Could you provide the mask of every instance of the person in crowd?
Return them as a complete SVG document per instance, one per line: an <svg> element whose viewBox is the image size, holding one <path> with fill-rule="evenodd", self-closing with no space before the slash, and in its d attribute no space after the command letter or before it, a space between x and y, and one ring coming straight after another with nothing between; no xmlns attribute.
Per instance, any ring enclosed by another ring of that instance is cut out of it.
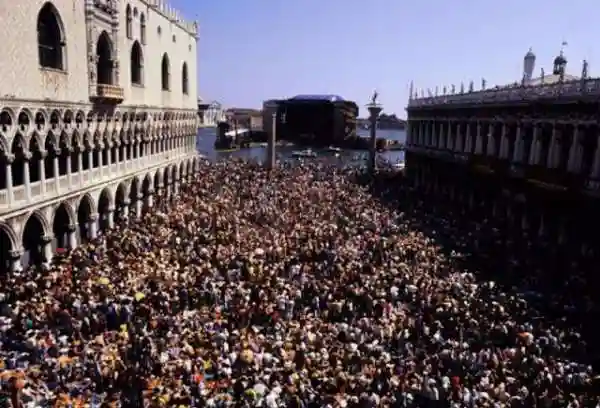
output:
<svg viewBox="0 0 600 408"><path fill-rule="evenodd" d="M297 407L595 407L600 403L600 385L589 360L591 348L575 323L545 316L543 295L531 288L542 267L516 259L508 269L508 253L484 247L498 238L491 222L449 207L453 217L446 216L400 179L370 179L366 186L358 172L320 160L268 170L244 159L204 164L198 176L171 202L161 201L138 221L128 221L70 252L59 254L50 268L33 267L3 277L0 296L0 387L6 407ZM522 274L520 287L482 277L468 257L476 248L497 258L495 265L511 276ZM567 290L550 301L566 307L590 298L567 299ZM585 286L573 279L559 282L564 288Z"/></svg>

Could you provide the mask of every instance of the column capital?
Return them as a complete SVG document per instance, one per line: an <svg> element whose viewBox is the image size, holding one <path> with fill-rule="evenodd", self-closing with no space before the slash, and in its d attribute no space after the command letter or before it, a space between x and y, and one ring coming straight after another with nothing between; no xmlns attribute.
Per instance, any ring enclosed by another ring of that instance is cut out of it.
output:
<svg viewBox="0 0 600 408"><path fill-rule="evenodd" d="M109 213L113 213L115 211L115 207L114 206L110 206L107 208L107 212Z"/></svg>
<svg viewBox="0 0 600 408"><path fill-rule="evenodd" d="M69 233L73 233L73 232L77 231L78 227L78 224L74 223L75 224L70 224L67 226L67 230Z"/></svg>
<svg viewBox="0 0 600 408"><path fill-rule="evenodd" d="M49 235L45 235L41 237L41 241L45 244L51 243L50 242L53 240L53 236Z"/></svg>
<svg viewBox="0 0 600 408"><path fill-rule="evenodd" d="M46 150L43 150L39 151L39 154L41 159L45 159L47 157L48 153Z"/></svg>
<svg viewBox="0 0 600 408"><path fill-rule="evenodd" d="M15 155L11 153L9 153L4 155L4 159L5 163L10 165L11 164L13 163L15 159Z"/></svg>
<svg viewBox="0 0 600 408"><path fill-rule="evenodd" d="M144 198L144 194L140 192L140 193L137 194L136 197L138 200L142 200Z"/></svg>
<svg viewBox="0 0 600 408"><path fill-rule="evenodd" d="M98 220L99 218L99 214L97 213L92 213L94 214L90 214L89 219L90 222L94 222Z"/></svg>
<svg viewBox="0 0 600 408"><path fill-rule="evenodd" d="M14 249L16 250L11 250L9 253L9 255L12 260L16 260L21 258L24 253L24 250L22 249Z"/></svg>
<svg viewBox="0 0 600 408"><path fill-rule="evenodd" d="M32 157L32 153L29 151L24 151L22 156L24 160L29 161Z"/></svg>

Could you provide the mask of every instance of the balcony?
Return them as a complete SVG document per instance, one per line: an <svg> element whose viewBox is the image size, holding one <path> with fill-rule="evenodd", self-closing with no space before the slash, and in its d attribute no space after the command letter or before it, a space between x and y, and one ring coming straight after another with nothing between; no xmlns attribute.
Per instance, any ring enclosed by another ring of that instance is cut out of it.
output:
<svg viewBox="0 0 600 408"><path fill-rule="evenodd" d="M97 89L96 96L92 97L93 101L97 103L114 104L120 104L124 99L124 91L122 87L115 85L102 84L98 84Z"/></svg>

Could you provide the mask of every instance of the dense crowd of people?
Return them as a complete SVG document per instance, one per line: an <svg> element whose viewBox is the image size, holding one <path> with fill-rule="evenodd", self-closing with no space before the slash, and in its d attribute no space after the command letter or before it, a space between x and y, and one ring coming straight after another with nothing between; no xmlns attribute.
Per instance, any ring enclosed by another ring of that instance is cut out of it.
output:
<svg viewBox="0 0 600 408"><path fill-rule="evenodd" d="M587 360L585 338L565 321L545 319L533 294L510 289L492 280L481 280L464 262L468 248L444 251L443 237L458 233L452 221L423 210L423 202L397 181L393 186L360 184L354 170L344 169L320 161L284 166L269 172L257 164L239 160L204 164L201 173L172 203L158 202L151 213L55 259L51 268L32 268L3 277L0 299L0 386L7 406L172 407L258 406L263 407L594 407L600 404L600 384ZM370 189L387 190L386 200L375 198ZM416 227L413 217L416 210L421 220L435 220Z"/></svg>

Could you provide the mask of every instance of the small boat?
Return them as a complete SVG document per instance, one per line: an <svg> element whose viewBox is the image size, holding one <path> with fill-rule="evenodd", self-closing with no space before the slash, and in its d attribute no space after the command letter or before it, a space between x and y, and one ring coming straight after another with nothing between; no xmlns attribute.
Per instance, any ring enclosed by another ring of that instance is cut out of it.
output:
<svg viewBox="0 0 600 408"><path fill-rule="evenodd" d="M342 150L341 148L332 146L329 146L327 149L328 152L336 153L340 153Z"/></svg>
<svg viewBox="0 0 600 408"><path fill-rule="evenodd" d="M296 151L292 152L292 156L298 158L313 158L317 157L317 155L311 148L299 151Z"/></svg>

